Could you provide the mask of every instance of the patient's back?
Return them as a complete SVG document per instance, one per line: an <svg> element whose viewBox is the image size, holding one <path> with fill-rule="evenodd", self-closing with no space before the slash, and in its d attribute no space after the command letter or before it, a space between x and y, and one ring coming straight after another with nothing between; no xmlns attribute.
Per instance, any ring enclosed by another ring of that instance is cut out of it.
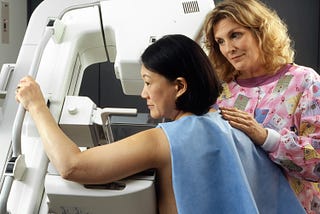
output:
<svg viewBox="0 0 320 214"><path fill-rule="evenodd" d="M172 168L172 181L177 207L179 213L210 213L214 210L221 213L304 213L303 209L281 171L268 157L266 153L258 147L256 147L248 137L240 131L231 127L227 121L223 120L218 112L212 112L202 116L187 116L173 122L158 124L165 132L168 138L171 150Z"/></svg>

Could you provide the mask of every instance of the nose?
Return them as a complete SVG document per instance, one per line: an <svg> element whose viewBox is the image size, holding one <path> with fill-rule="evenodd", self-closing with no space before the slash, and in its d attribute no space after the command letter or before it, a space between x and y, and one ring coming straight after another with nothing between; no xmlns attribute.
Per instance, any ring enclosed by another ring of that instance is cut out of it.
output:
<svg viewBox="0 0 320 214"><path fill-rule="evenodd" d="M144 86L141 92L140 96L145 99L147 98L147 93L145 87L146 86Z"/></svg>
<svg viewBox="0 0 320 214"><path fill-rule="evenodd" d="M233 45L231 41L225 41L225 43L222 48L221 51L226 57L227 54L234 53L236 49L234 45Z"/></svg>

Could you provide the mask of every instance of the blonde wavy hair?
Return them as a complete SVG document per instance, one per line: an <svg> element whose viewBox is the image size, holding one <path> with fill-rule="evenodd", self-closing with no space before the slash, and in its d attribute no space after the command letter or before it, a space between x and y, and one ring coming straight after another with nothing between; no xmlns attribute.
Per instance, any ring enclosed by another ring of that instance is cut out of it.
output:
<svg viewBox="0 0 320 214"><path fill-rule="evenodd" d="M225 82L229 82L233 80L238 73L235 69L222 54L216 41L213 29L216 24L222 19L229 18L242 26L251 30L257 39L260 49L263 63L267 72L272 72L287 63L293 63L295 53L291 43L291 40L288 34L287 26L280 18L277 13L258 0L224 0L216 5L214 9L208 15L204 25L205 41L205 47L215 70L217 71L221 80Z"/></svg>

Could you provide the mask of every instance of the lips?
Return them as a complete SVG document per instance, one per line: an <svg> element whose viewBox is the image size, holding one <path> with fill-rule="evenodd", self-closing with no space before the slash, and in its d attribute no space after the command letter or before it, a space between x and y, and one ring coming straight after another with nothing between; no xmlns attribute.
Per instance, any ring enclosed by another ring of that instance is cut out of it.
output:
<svg viewBox="0 0 320 214"><path fill-rule="evenodd" d="M230 59L233 60L237 60L245 54L241 54L241 55L234 56Z"/></svg>

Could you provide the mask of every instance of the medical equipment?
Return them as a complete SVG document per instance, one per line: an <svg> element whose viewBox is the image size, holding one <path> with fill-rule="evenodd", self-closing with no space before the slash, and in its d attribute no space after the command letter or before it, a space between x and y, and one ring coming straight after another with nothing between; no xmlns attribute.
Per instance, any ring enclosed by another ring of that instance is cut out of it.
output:
<svg viewBox="0 0 320 214"><path fill-rule="evenodd" d="M41 140L31 119L21 106L15 102L15 88L20 78L26 75L32 75L40 85L53 116L62 128L71 138L76 137L79 129L84 130L81 138L86 140L75 140L83 148L112 142L112 134L110 127L110 114L136 114L135 109L112 109L108 108L100 109L89 99L78 95L84 70L91 64L108 61L113 62L116 75L121 83L124 93L130 95L139 95L143 84L140 78L140 67L139 58L141 53L148 45L164 35L177 33L184 34L196 40L201 30L201 25L206 15L214 6L213 0L189 1L175 0L103 0L99 1L89 0L45 0L36 9L30 19L17 60L6 83L6 95L0 103L0 138L2 142L10 143L11 147L7 153L7 162L2 164L1 177L0 213L102 213L156 213L156 203L154 183L155 173L149 171L109 184L98 186L86 186L64 180L60 177L48 161L42 147Z"/></svg>

